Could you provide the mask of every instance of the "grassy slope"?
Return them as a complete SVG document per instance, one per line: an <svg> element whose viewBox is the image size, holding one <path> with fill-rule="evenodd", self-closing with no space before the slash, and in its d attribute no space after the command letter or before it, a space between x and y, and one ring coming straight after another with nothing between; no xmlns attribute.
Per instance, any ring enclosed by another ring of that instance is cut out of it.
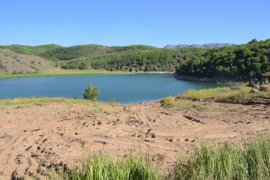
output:
<svg viewBox="0 0 270 180"><path fill-rule="evenodd" d="M14 52L21 54L31 55L35 55L39 56L41 54L46 52L50 50L56 49L61 47L62 46L51 44L47 44L49 45L34 46L18 45L12 45L4 46L0 46L1 49L9 49Z"/></svg>
<svg viewBox="0 0 270 180"><path fill-rule="evenodd" d="M162 100L161 103L163 107L183 109L187 110L194 109L201 111L213 110L214 109L218 111L222 111L222 109L218 109L214 104L208 103L200 103L192 101L194 100L212 100L220 102L236 102L243 103L248 102L253 99L259 98L268 99L270 98L270 92L259 92L255 93L251 91L252 89L251 87L244 85L238 85L240 86L228 87L220 87L207 89L197 90L188 90L181 95L177 97L167 97Z"/></svg>
<svg viewBox="0 0 270 180"><path fill-rule="evenodd" d="M66 69L104 69L116 71L170 71L170 72L174 71L178 64L182 61L187 59L192 56L195 56L202 53L206 51L205 49L186 49L188 48L173 50L158 48L150 46L139 45L127 46L115 46L111 47L98 45L83 45L68 47L63 47L56 45L31 46L15 45L11 45L9 46L0 46L0 49L6 49L10 50L15 53L22 54L32 55L40 57L49 60L59 67Z"/></svg>
<svg viewBox="0 0 270 180"><path fill-rule="evenodd" d="M146 51L156 49L155 47L138 45L139 46L131 46L119 47L117 46L113 47L109 47L97 45L86 45L74 46L66 48L62 47L58 45L50 44L52 45L33 46L15 45L4 46L0 46L0 49L6 49L11 50L14 56L22 54L38 56L43 58L50 59L51 63L55 64L57 60L54 56L55 51L59 49L59 48L64 50L75 54L77 56L71 61L80 61L81 58L87 58L97 56L102 56L106 54L122 54L128 53L135 50ZM36 73L18 73L14 74L6 73L0 73L0 78L14 78L27 77L50 76L55 76L76 75L86 75L109 74L133 74L128 72L122 71L116 71L112 72L105 70L96 70L92 69L84 70L72 70L56 69L57 68L49 70L40 70Z"/></svg>
<svg viewBox="0 0 270 180"><path fill-rule="evenodd" d="M94 69L88 70L72 70L54 69L56 70L51 70L41 71L37 73L21 74L0 74L0 79L3 78L22 78L31 77L50 76L64 76L89 75L93 75L112 74L137 74L141 72L133 72L119 71L115 71L97 70L92 70Z"/></svg>
<svg viewBox="0 0 270 180"><path fill-rule="evenodd" d="M27 73L31 73L41 71L39 70L53 69L55 65L52 62L38 56L33 55L19 54L8 49L1 49L0 47L0 74L10 74Z"/></svg>
<svg viewBox="0 0 270 180"><path fill-rule="evenodd" d="M51 104L55 104L76 105L88 105L92 104L93 105L101 104L106 104L114 106L118 104L117 102L111 102L93 101L81 99L65 98L46 98L48 97L38 98L32 97L30 98L25 98L5 99L0 99L0 109L6 109L23 108L27 108L35 106L39 106Z"/></svg>
<svg viewBox="0 0 270 180"><path fill-rule="evenodd" d="M92 44L88 45L80 45L68 47L63 47L58 45L52 44L47 45L35 46L16 45L0 46L1 49L9 49L14 52L21 54L34 55L42 57L45 57L51 60L62 60L58 58L62 55L69 59L61 59L64 60L71 60L71 59L75 60L79 60L82 58L86 58L98 56L102 56L110 54L125 54L129 53L133 51L146 51L158 49L158 48L150 46L139 45L125 46L119 47L121 46L115 46L111 47L99 45Z"/></svg>
<svg viewBox="0 0 270 180"><path fill-rule="evenodd" d="M253 93L251 90L252 88L248 86L244 85L240 85L242 86L228 87L220 87L202 90L189 90L182 94L181 96L189 99L211 99L223 101L237 100L243 101L258 97L270 97L270 92L263 92Z"/></svg>
<svg viewBox="0 0 270 180"><path fill-rule="evenodd" d="M172 72L136 72L120 71L116 71L98 70L93 69L83 70L73 70L55 69L51 69L53 70L48 70L40 71L37 73L19 74L0 74L0 79L3 78L23 78L34 77L53 76L73 76L92 75L116 75L135 74L155 74L161 73L168 74L172 74Z"/></svg>

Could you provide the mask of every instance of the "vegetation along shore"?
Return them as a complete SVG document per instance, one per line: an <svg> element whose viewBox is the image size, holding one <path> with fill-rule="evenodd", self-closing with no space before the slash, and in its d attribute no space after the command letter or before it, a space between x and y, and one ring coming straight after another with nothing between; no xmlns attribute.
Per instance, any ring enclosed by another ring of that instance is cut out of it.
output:
<svg viewBox="0 0 270 180"><path fill-rule="evenodd" d="M57 45L29 46L18 45L0 46L0 77L20 77L60 75L83 74L97 74L110 72L115 73L140 72L175 72L175 76L180 79L212 82L213 81L243 81L260 76L260 74L265 73L270 71L270 40L260 41L253 40L246 44L229 46L216 48L184 48L174 49L158 48L150 46L135 45L133 46L115 46L111 47L98 45L83 45L68 47L64 47Z"/></svg>

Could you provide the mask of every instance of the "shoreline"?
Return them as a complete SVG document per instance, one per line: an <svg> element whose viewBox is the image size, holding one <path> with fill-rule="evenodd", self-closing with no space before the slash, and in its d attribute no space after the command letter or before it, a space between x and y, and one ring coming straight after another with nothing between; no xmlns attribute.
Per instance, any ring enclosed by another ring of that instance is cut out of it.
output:
<svg viewBox="0 0 270 180"><path fill-rule="evenodd" d="M183 75L178 75L175 73L174 72L174 77L179 80L191 81L200 82L212 83L216 83L219 82L215 79L211 78L199 77L195 77Z"/></svg>
<svg viewBox="0 0 270 180"><path fill-rule="evenodd" d="M174 74L174 78L176 78L178 80L189 81L196 82L209 83L213 83L221 85L235 85L243 83L243 81L238 81L231 79L220 79L212 78L200 77L196 77L184 75L177 75L175 72Z"/></svg>
<svg viewBox="0 0 270 180"><path fill-rule="evenodd" d="M54 71L45 71L38 73L34 73L16 74L0 74L0 79L17 78L24 78L41 77L60 76L75 76L94 75L118 75L137 74L173 74L173 72L166 72L162 71L158 72L141 72L143 71L138 72L120 71L115 71L97 70L58 70Z"/></svg>

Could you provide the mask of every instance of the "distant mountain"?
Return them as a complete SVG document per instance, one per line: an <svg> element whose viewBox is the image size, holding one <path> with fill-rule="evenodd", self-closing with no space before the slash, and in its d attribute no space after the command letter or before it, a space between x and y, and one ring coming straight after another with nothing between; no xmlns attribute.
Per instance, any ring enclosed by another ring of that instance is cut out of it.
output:
<svg viewBox="0 0 270 180"><path fill-rule="evenodd" d="M186 48L218 48L228 46L236 46L237 44L221 43L207 43L209 44L198 45L200 44L195 44L189 45L185 44L173 45L168 45L163 48L167 49L171 49Z"/></svg>

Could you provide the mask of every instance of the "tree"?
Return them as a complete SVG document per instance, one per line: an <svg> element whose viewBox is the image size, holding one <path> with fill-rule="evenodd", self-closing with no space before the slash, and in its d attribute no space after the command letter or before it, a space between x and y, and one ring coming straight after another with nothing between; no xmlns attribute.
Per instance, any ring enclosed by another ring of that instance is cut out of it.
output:
<svg viewBox="0 0 270 180"><path fill-rule="evenodd" d="M83 94L83 98L88 100L95 101L96 101L97 96L99 96L99 93L98 88L92 85L89 85L86 90L85 90Z"/></svg>
<svg viewBox="0 0 270 180"><path fill-rule="evenodd" d="M258 42L257 39L253 39L249 42L248 43L248 44L257 43Z"/></svg>
<svg viewBox="0 0 270 180"><path fill-rule="evenodd" d="M0 60L0 70L4 69L4 66Z"/></svg>
<svg viewBox="0 0 270 180"><path fill-rule="evenodd" d="M88 67L87 64L85 62L81 62L80 66L79 64L79 69L82 70L88 69L86 68Z"/></svg>
<svg viewBox="0 0 270 180"><path fill-rule="evenodd" d="M258 41L254 39L250 43L242 45L221 48L211 49L204 53L200 55L200 54L194 57L189 58L179 65L176 73L180 75L184 75L202 77L207 77L211 78L224 77L239 80L245 80L254 77L258 76L263 73L267 73L270 69L270 39L263 41Z"/></svg>

